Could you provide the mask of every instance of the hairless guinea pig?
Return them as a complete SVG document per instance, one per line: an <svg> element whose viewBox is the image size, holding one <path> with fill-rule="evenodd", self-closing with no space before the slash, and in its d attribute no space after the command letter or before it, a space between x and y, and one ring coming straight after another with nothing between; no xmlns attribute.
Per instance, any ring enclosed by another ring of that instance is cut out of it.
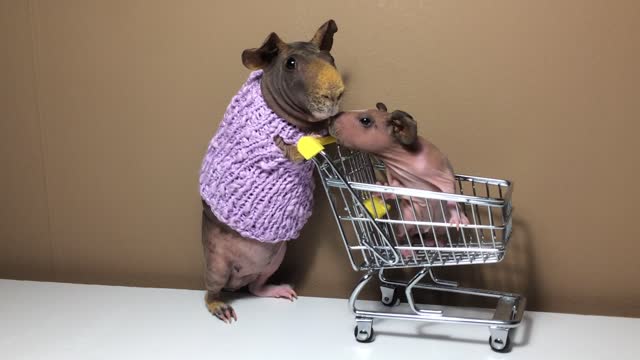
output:
<svg viewBox="0 0 640 360"><path fill-rule="evenodd" d="M341 145L353 149L370 153L376 156L385 164L387 181L390 186L403 187L451 193L455 192L454 173L448 158L436 146L417 134L417 123L407 112L399 110L388 113L385 105L379 102L374 109L345 112L339 114L330 121L329 131ZM427 204L424 200L414 199L415 216L410 203L407 199L401 199L401 209L404 220L412 221L416 219L420 221L429 220ZM454 224L469 224L468 218L458 210L454 202L446 202L447 221ZM443 222L439 201L429 201L429 206L436 222ZM418 229L414 226L407 226L408 237L416 236ZM404 228L397 227L395 232L402 235Z"/></svg>
<svg viewBox="0 0 640 360"><path fill-rule="evenodd" d="M342 80L330 52L337 27L334 21L330 20L321 26L310 41L286 43L272 32L260 47L245 50L242 54L242 63L253 71L229 105L217 131L210 143L203 161L200 176L200 192L203 204L202 237L205 265L206 306L211 313L227 323L238 319L234 310L219 297L222 289L234 290L248 285L248 290L256 296L295 298L297 293L288 285L266 285L267 280L279 267L284 257L287 241L296 238L311 214L313 190L313 164L302 162L294 144L302 136L326 127L326 120L337 113L344 88Z"/></svg>

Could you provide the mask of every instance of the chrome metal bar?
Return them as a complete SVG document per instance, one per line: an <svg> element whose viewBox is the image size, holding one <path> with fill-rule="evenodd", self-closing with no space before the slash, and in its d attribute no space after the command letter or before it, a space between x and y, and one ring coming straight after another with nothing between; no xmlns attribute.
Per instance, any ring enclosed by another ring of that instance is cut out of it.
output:
<svg viewBox="0 0 640 360"><path fill-rule="evenodd" d="M418 309L414 301L413 296L413 289L425 275L429 272L429 268L423 268L410 280L405 290L405 294L408 301L409 306L411 310L418 314L438 315L442 315L442 311L438 310L430 310Z"/></svg>
<svg viewBox="0 0 640 360"><path fill-rule="evenodd" d="M491 236L492 242L494 249L496 246L496 233L493 224L494 222L493 217L492 210L489 206L488 208L489 218L489 223L491 227Z"/></svg>
<svg viewBox="0 0 640 360"><path fill-rule="evenodd" d="M354 191L351 186L349 186L347 181L344 177L339 171L335 170L335 174L341 181L345 186L347 190L352 196L352 198L359 208L364 211L368 218L372 223L376 230L383 238L383 240L390 249L393 256L393 260L387 259L375 250L371 246L368 241L361 241L361 244L368 246L373 253L375 257L377 257L382 261L390 265L394 265L399 262L400 256L396 251L392 249L391 245L382 232L382 231L371 216L366 210L360 199L357 197ZM329 164L333 165L330 161Z"/></svg>
<svg viewBox="0 0 640 360"><path fill-rule="evenodd" d="M373 271L369 271L359 280L351 294L349 298L348 305L351 311L355 314L357 311L355 304L359 294L366 285L371 279L373 275Z"/></svg>
<svg viewBox="0 0 640 360"><path fill-rule="evenodd" d="M358 268L355 262L352 254L350 250L346 235L343 228L342 223L339 218L334 201L329 201L332 212L336 220L340 234L342 238L348 257L352 265L352 268L357 272ZM331 195L328 188L325 184L324 179L321 179L325 193L328 199L331 199ZM320 169L320 163L316 157L314 160L316 166Z"/></svg>
<svg viewBox="0 0 640 360"><path fill-rule="evenodd" d="M458 283L454 281L443 280L436 278L434 272L433 274L433 269L430 269L429 273L431 278L434 283L445 286L454 287L458 287Z"/></svg>
<svg viewBox="0 0 640 360"><path fill-rule="evenodd" d="M513 298L503 301L513 303L512 312L509 316L504 316L504 311L499 301L496 311L498 315L494 315L492 319L487 319L464 317L445 316L441 310L431 311L417 309L414 302L412 308L413 314L383 312L357 309L356 305L356 301L361 291L372 277L372 272L368 272L358 283L354 289L349 299L349 309L358 317L408 320L475 325L496 326L507 328L512 328L518 326L522 319L526 303L526 299L514 294L505 293L474 289L465 289L443 286L426 286L422 284L414 284L414 287L443 291L452 292L491 297L499 299L508 298ZM425 275L428 269L423 268L412 280L419 279ZM389 284L402 286L403 285L392 281L388 281ZM410 293L408 298L412 298Z"/></svg>
<svg viewBox="0 0 640 360"><path fill-rule="evenodd" d="M417 225L439 227L439 228L446 227L455 227L455 224L438 222L418 221L391 220L381 219L373 220L379 223L385 223L403 225ZM501 230L505 228L505 226L492 225L473 225L461 224L459 228L474 229L484 229L489 230L493 229L497 230ZM341 217L342 220L357 221L370 221L370 219L363 217Z"/></svg>
<svg viewBox="0 0 640 360"><path fill-rule="evenodd" d="M426 245L424 241L423 234L423 232L419 225L416 225L418 233L418 236L420 240L422 247L425 247ZM423 254L425 258L429 263L430 264L431 263L427 250L423 250ZM414 217L414 219L418 219L413 202L412 200L411 204ZM408 241L411 241L410 237Z"/></svg>
<svg viewBox="0 0 640 360"><path fill-rule="evenodd" d="M444 222L448 221L446 220L447 216L444 209L444 201L440 200L439 203L442 216ZM447 226L445 229L449 245L452 248L454 248L449 229L451 229ZM453 255L456 260L457 260L457 258L455 253L454 251Z"/></svg>
<svg viewBox="0 0 640 360"><path fill-rule="evenodd" d="M440 263L444 263L444 258L443 260L442 254L439 249L439 242L436 229L435 228L436 223L434 221L431 208L431 202L427 200L426 205L427 212L429 219L431 230L431 234L432 234L434 238L434 242L436 249L436 254L438 258Z"/></svg>
<svg viewBox="0 0 640 360"><path fill-rule="evenodd" d="M351 218L353 216L351 211L350 202L345 195L343 189L339 189L342 198L345 205L345 209ZM377 257L373 256L367 256L368 248L365 251L364 248L361 252L364 259L367 264L372 260L376 263L376 266L380 266L379 262ZM357 239L359 244L362 244L361 233L358 228L362 224L358 223L357 225L354 221L351 221L352 227Z"/></svg>
<svg viewBox="0 0 640 360"><path fill-rule="evenodd" d="M479 217L477 213L476 212L477 206L471 206L473 221L474 224L477 225L479 221ZM479 247L482 247L481 235L480 234L477 227L475 229L476 237L478 244Z"/></svg>
<svg viewBox="0 0 640 360"><path fill-rule="evenodd" d="M411 207L412 214L414 219L418 220L418 217L415 210L413 199L414 198L410 197L408 198L409 202L409 205L407 205ZM407 242L410 248L412 247L412 237L409 232L406 231L406 227L405 225L405 230ZM411 254L415 262L417 263L418 261L416 258L416 253L412 250L411 249ZM417 230L418 234L421 234L421 230L419 225L415 225ZM400 209L401 214L402 213L402 209Z"/></svg>
<svg viewBox="0 0 640 360"><path fill-rule="evenodd" d="M504 200L500 199L494 199L483 197L462 195L424 190L389 186L384 185L370 184L355 182L350 182L333 179L328 179L327 184L331 187L339 187L344 188L349 187L355 190L359 190L385 193L394 195L407 197L410 196L420 198L428 198L436 200L442 200L487 206L491 206L500 207L504 205Z"/></svg>
<svg viewBox="0 0 640 360"><path fill-rule="evenodd" d="M328 156L325 152L320 152L316 158L319 157L324 160L323 168L325 169L325 173L329 174L330 170L330 178L334 178L338 176L338 171ZM338 190L345 206L345 209L350 216L353 216L349 204L351 203L347 199L344 193L344 189L340 188ZM374 256L373 257L367 256L366 251L370 251L362 249L361 252L366 266L369 265L370 258L374 258L373 259L379 267L378 259ZM338 222L345 246L349 247L348 241L342 225L341 218L336 217L337 222ZM333 205L334 215L336 210L335 205L329 192L329 188L326 186L328 179L322 182L328 195L328 198ZM361 243L360 235L355 224L352 221L352 226L359 243ZM339 156L339 161L343 170L344 170L343 157L340 148L337 149ZM352 261L352 267L357 271L357 266L350 251L348 249L349 256Z"/></svg>
<svg viewBox="0 0 640 360"><path fill-rule="evenodd" d="M463 242L465 248L467 248L467 256L471 258L474 257L474 253L473 255L468 249L469 248L467 242L465 234L465 229L461 227L457 227L459 234L462 238ZM453 204L455 205L457 215L460 220L461 216L460 211L457 204Z"/></svg>
<svg viewBox="0 0 640 360"><path fill-rule="evenodd" d="M424 250L433 251L438 250L444 252L459 252L465 248L459 248L455 247L451 248L441 247L436 247L424 246L426 247L418 246L411 247L405 246L398 246L397 249L400 250L408 250L412 249L417 250ZM475 251L485 253L496 253L504 251L500 249L484 248L480 248L472 250ZM351 246L351 249L356 250L365 249L369 248L365 246L360 246L354 245L356 246Z"/></svg>
<svg viewBox="0 0 640 360"><path fill-rule="evenodd" d="M460 317L444 316L440 315L416 314L391 313L361 310L355 310L354 314L358 316L385 319L407 320L436 322L441 323L450 323L470 325L491 326L499 326L507 328L515 328L521 323L522 311L518 312L518 315L513 320L507 321L489 320L474 318Z"/></svg>
<svg viewBox="0 0 640 360"><path fill-rule="evenodd" d="M400 222L399 222L402 226L402 228L404 231L402 236L400 236L404 239L408 239L407 240L410 245L410 238L408 234L409 234L406 226L407 224L404 218L401 205L399 198L395 195L394 199L396 206L397 211L398 209L398 215L400 218ZM403 259L403 263L406 260L408 264L411 260L403 256L399 256ZM412 252L412 258L414 263L416 263L415 255ZM392 227L392 230L395 234L396 230Z"/></svg>
<svg viewBox="0 0 640 360"><path fill-rule="evenodd" d="M498 299L504 297L518 298L521 302L524 298L520 295L511 293L480 289L459 287L447 284L438 284L416 283L413 288L426 290L447 292L478 296ZM405 287L408 285L408 282L403 282L396 280L391 280L384 277L384 283L389 285ZM445 280L437 280L442 282Z"/></svg>
<svg viewBox="0 0 640 360"><path fill-rule="evenodd" d="M479 183L487 183L490 185L503 186L510 187L512 186L512 182L508 180L499 179L483 177L466 175L462 174L456 174L455 177L456 179L460 179L464 181L471 181Z"/></svg>
<svg viewBox="0 0 640 360"><path fill-rule="evenodd" d="M392 225L390 223L386 223L381 219L377 220L376 220L385 225L385 230L389 233L391 238L393 238L394 243L396 250L400 245L401 247L401 244ZM386 218L386 220L391 221L390 213L388 210L385 214L384 218ZM405 258L404 256L400 256L400 264L404 265L405 263ZM384 194L380 193L378 193L378 194L382 200L384 198Z"/></svg>

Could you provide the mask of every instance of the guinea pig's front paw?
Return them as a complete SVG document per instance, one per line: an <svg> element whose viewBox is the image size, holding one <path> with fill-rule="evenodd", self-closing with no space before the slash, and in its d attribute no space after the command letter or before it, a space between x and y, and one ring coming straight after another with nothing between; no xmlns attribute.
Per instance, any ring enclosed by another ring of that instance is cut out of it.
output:
<svg viewBox="0 0 640 360"><path fill-rule="evenodd" d="M260 297L266 297L285 298L291 300L297 299L297 295L290 285L284 284L282 285L265 285L259 288L255 289L249 289L253 294Z"/></svg>
<svg viewBox="0 0 640 360"><path fill-rule="evenodd" d="M207 301L206 304L207 308L211 314L215 316L226 323L230 324L233 320L237 321L237 317L235 312L233 308L225 303L221 301L217 300Z"/></svg>
<svg viewBox="0 0 640 360"><path fill-rule="evenodd" d="M282 153L287 159L295 163L300 163L304 161L304 158L297 149L297 146L295 145L285 143L283 139L279 135L274 137L274 142L276 146Z"/></svg>

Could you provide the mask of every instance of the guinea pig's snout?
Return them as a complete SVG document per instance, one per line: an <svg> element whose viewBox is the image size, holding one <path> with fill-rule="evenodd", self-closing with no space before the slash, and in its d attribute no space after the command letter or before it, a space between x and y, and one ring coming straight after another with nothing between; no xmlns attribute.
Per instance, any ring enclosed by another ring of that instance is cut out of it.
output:
<svg viewBox="0 0 640 360"><path fill-rule="evenodd" d="M335 102L328 100L323 99L325 98L320 98L320 100L312 100L309 106L311 113L316 119L321 120L326 120L331 118L335 116L339 111L339 102Z"/></svg>
<svg viewBox="0 0 640 360"><path fill-rule="evenodd" d="M308 71L314 79L310 86L310 91L309 104L308 108L313 116L318 120L325 120L333 116L338 113L345 89L342 79L338 71L329 63L322 61L317 61L310 64Z"/></svg>
<svg viewBox="0 0 640 360"><path fill-rule="evenodd" d="M338 92L334 92L327 100L327 107L331 109L330 110L329 112L331 117L337 116L340 112L340 106L342 98L343 90L339 90Z"/></svg>
<svg viewBox="0 0 640 360"><path fill-rule="evenodd" d="M339 135L337 129L336 123L338 118L342 113L343 112L339 112L333 116L329 118L328 125L328 130L330 135L337 139L339 138Z"/></svg>

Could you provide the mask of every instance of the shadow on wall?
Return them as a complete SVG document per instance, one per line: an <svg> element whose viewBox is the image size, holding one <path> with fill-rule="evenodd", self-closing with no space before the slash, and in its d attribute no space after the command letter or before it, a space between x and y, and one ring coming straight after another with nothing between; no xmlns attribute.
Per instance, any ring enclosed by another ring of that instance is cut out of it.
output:
<svg viewBox="0 0 640 360"><path fill-rule="evenodd" d="M535 277L535 256L532 245L533 241L533 235L529 225L522 219L514 214L513 225L513 233L504 260L497 264L457 266L445 268L436 268L434 272L439 278L458 282L461 286L500 291L518 293L527 297L527 310L536 310L538 304ZM416 298L419 302L426 303L456 306L494 307L496 301L492 299L438 292L437 293L423 291L416 293Z"/></svg>

